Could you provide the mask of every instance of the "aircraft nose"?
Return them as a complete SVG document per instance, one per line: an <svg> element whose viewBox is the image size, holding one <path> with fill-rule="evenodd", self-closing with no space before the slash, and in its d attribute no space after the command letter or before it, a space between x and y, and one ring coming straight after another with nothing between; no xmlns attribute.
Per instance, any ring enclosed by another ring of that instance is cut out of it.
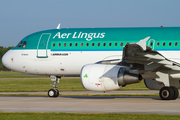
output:
<svg viewBox="0 0 180 120"><path fill-rule="evenodd" d="M10 68L8 67L9 61L9 51L5 53L2 58L2 63L6 68Z"/></svg>

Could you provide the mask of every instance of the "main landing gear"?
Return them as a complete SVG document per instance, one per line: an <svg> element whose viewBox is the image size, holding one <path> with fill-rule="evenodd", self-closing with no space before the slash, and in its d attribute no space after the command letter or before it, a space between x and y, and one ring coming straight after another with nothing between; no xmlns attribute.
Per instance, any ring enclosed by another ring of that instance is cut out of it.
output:
<svg viewBox="0 0 180 120"><path fill-rule="evenodd" d="M160 89L159 94L160 98L163 100L174 100L178 98L179 94L179 92L177 88L173 86L169 86L171 87L164 87Z"/></svg>
<svg viewBox="0 0 180 120"><path fill-rule="evenodd" d="M54 83L50 85L53 86L53 89L50 89L48 92L48 96L51 97L58 97L59 96L59 92L57 88L58 88L58 85L57 85L59 82L61 78L61 77L54 76L50 76L51 80L51 81Z"/></svg>

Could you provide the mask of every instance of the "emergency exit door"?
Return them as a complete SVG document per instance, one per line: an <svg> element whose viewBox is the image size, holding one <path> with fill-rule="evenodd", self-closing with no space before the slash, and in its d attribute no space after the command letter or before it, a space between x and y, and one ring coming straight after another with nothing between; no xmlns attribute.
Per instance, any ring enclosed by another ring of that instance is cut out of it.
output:
<svg viewBox="0 0 180 120"><path fill-rule="evenodd" d="M154 39L150 39L148 42L148 46L153 49L154 49L155 41Z"/></svg>

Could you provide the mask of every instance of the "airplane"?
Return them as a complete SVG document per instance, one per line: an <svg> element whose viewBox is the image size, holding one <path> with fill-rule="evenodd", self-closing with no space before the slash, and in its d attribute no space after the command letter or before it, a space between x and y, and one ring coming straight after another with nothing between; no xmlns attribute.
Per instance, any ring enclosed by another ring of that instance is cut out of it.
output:
<svg viewBox="0 0 180 120"><path fill-rule="evenodd" d="M58 84L61 78L62 77L75 77L80 76L81 82L85 89L95 91L111 91L123 88L127 85L141 82L143 79L146 87L152 90L159 90L159 95L162 100L174 100L178 98L180 85L180 27L138 27L116 28L61 28L58 25L57 29L53 29L36 32L27 36L20 41L17 46L6 52L2 58L2 62L4 66L14 71L29 74L49 76L53 84L50 86L54 87L48 91L48 97L59 97Z"/></svg>

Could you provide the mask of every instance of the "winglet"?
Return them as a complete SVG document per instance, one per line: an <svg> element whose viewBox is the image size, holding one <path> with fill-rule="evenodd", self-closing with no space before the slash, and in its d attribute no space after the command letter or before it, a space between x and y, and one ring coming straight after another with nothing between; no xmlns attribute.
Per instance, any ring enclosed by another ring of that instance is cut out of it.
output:
<svg viewBox="0 0 180 120"><path fill-rule="evenodd" d="M146 44L147 40L151 37L149 36L145 38L144 39L139 41L140 42L135 43L141 46L143 50L146 50Z"/></svg>
<svg viewBox="0 0 180 120"><path fill-rule="evenodd" d="M59 23L56 29L60 29L60 23Z"/></svg>

